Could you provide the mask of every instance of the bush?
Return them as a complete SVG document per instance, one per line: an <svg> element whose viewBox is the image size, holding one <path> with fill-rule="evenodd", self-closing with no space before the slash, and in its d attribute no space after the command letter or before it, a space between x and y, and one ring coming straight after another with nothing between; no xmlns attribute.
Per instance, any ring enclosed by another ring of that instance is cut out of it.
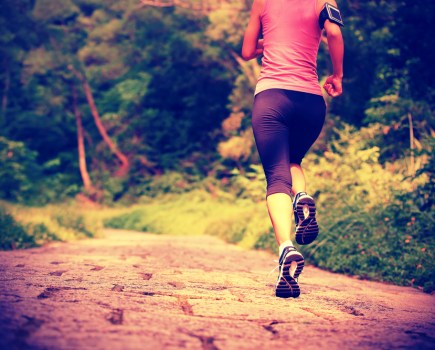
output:
<svg viewBox="0 0 435 350"><path fill-rule="evenodd" d="M366 213L362 207L355 207L353 211L337 212L330 217L323 211L320 215L321 233L318 239L312 245L301 247L302 252L308 257L310 261L320 267L326 268L332 271L356 275L367 279L387 281L402 285L411 285L418 286L428 292L434 291L435 267L433 256L433 249L435 242L432 232L435 227L435 220L433 212L421 212L415 207L412 197L408 196L406 201L399 197L392 203L386 206L379 206Z"/></svg>
<svg viewBox="0 0 435 350"><path fill-rule="evenodd" d="M239 198L248 198L253 200L257 202L264 201L266 193L265 191L266 187L266 178L264 174L262 166L253 164L249 167L249 171L242 174L238 169L234 169L232 173L234 175L231 181L230 190Z"/></svg>
<svg viewBox="0 0 435 350"><path fill-rule="evenodd" d="M64 173L58 172L62 165L59 158L53 159L42 164L38 164L37 159L37 153L26 148L25 144L21 142L12 141L0 136L0 198L29 205L42 205L55 202L60 202L80 192L80 186L77 184L78 174Z"/></svg>
<svg viewBox="0 0 435 350"><path fill-rule="evenodd" d="M171 193L172 194L188 192L190 185L190 181L183 174L176 172L168 172L158 176L155 176L152 180L144 189L144 194L148 196L154 197L158 195Z"/></svg>
<svg viewBox="0 0 435 350"><path fill-rule="evenodd" d="M36 246L35 238L30 235L28 235L25 229L22 225L15 221L12 215L6 212L4 208L0 207L0 250L8 250L13 249L28 248Z"/></svg>
<svg viewBox="0 0 435 350"><path fill-rule="evenodd" d="M145 200L166 194L180 194L188 192L200 187L199 182L199 176L196 174L190 174L173 171L168 171L159 175L147 175L133 176L128 179L112 179L107 173L100 181L104 186L104 197L103 202L109 204L115 201L127 205L138 202Z"/></svg>
<svg viewBox="0 0 435 350"><path fill-rule="evenodd" d="M11 200L21 200L32 190L32 179L39 170L36 161L37 153L27 149L24 143L12 141L0 136L0 198Z"/></svg>
<svg viewBox="0 0 435 350"><path fill-rule="evenodd" d="M78 237L82 234L87 237L93 237L95 234L95 227L91 227L88 225L84 216L75 214L71 215L71 212L65 213L63 212L59 213L53 213L53 218L58 225L65 228L71 229L78 233Z"/></svg>
<svg viewBox="0 0 435 350"><path fill-rule="evenodd" d="M104 226L117 229L124 229L140 231L146 232L151 231L157 233L149 223L143 221L146 214L146 209L137 209L129 212L114 216L104 220Z"/></svg>
<svg viewBox="0 0 435 350"><path fill-rule="evenodd" d="M259 205L249 200L237 200L226 193L217 192L213 195L202 190L197 190L179 195L162 195L145 204L133 206L128 212L108 218L104 221L105 227L119 228L165 234L184 235L199 235L204 234L215 235L233 243L238 242L244 247L252 248L258 237L269 229L269 223L264 205Z"/></svg>
<svg viewBox="0 0 435 350"><path fill-rule="evenodd" d="M65 206L57 207L49 206L42 208L33 208L3 203L0 204L0 249L6 250L28 248L42 245L48 242L55 241L65 241L98 236L101 225L93 218L77 209Z"/></svg>

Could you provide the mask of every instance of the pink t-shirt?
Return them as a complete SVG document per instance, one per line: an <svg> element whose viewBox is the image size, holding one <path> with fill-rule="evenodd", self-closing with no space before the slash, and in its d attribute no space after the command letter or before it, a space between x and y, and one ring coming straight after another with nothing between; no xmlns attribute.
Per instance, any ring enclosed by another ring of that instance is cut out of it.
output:
<svg viewBox="0 0 435 350"><path fill-rule="evenodd" d="M255 94L268 89L275 88L300 91L314 94L322 95L317 74L317 55L321 36L316 9L317 0L266 0L261 19L263 29L264 47L261 72L256 87Z"/></svg>

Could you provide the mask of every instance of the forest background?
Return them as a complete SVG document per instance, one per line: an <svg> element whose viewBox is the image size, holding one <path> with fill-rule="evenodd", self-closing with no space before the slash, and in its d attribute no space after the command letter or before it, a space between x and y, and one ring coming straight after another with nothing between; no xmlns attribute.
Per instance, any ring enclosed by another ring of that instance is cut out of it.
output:
<svg viewBox="0 0 435 350"><path fill-rule="evenodd" d="M253 138L250 121L253 92L262 60L244 62L239 54L252 0L195 1L107 0L2 0L0 8L0 249L16 249L36 246L49 241L99 236L102 226L172 234L211 234L248 248L276 249L265 205L265 181ZM435 2L424 0L338 0L345 22L344 95L332 101L326 96L328 114L322 134L304 161L310 192L317 201L321 233L315 244L301 248L309 262L330 270L403 285L411 285L431 293L435 288L434 249L434 166L435 50L433 46ZM323 38L319 52L318 73L321 81L331 72L327 41Z"/></svg>

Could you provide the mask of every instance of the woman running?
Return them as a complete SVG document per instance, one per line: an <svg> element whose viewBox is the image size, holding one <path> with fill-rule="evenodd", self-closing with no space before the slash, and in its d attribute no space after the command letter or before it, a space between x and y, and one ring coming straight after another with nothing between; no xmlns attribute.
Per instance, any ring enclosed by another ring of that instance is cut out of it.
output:
<svg viewBox="0 0 435 350"><path fill-rule="evenodd" d="M313 198L306 193L306 184L301 162L307 152L319 136L324 123L326 107L319 84L316 68L317 54L323 28L326 33L334 74L328 77L323 87L330 96L335 97L342 93L343 63L344 46L340 27L343 23L335 0L254 0L249 21L243 41L242 56L246 61L263 55L261 72L256 86L252 118L254 136L267 181L266 203L279 248L279 274L276 286L276 297L299 297L300 290L297 280L304 266L304 259L301 253L296 250L290 238L292 210L295 218L296 230L295 238L298 244L308 244L315 240L319 230L315 215L316 210ZM262 32L263 39L259 39Z"/></svg>

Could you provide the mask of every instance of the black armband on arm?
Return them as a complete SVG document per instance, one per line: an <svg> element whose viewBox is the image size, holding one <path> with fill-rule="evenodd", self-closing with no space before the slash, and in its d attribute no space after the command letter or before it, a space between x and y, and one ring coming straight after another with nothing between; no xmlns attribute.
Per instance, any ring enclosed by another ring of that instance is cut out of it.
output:
<svg viewBox="0 0 435 350"><path fill-rule="evenodd" d="M326 3L323 9L320 13L319 18L319 25L322 30L324 27L324 23L327 19L328 20L332 22L335 23L341 27L345 25L344 24L339 9L333 6L328 3Z"/></svg>

